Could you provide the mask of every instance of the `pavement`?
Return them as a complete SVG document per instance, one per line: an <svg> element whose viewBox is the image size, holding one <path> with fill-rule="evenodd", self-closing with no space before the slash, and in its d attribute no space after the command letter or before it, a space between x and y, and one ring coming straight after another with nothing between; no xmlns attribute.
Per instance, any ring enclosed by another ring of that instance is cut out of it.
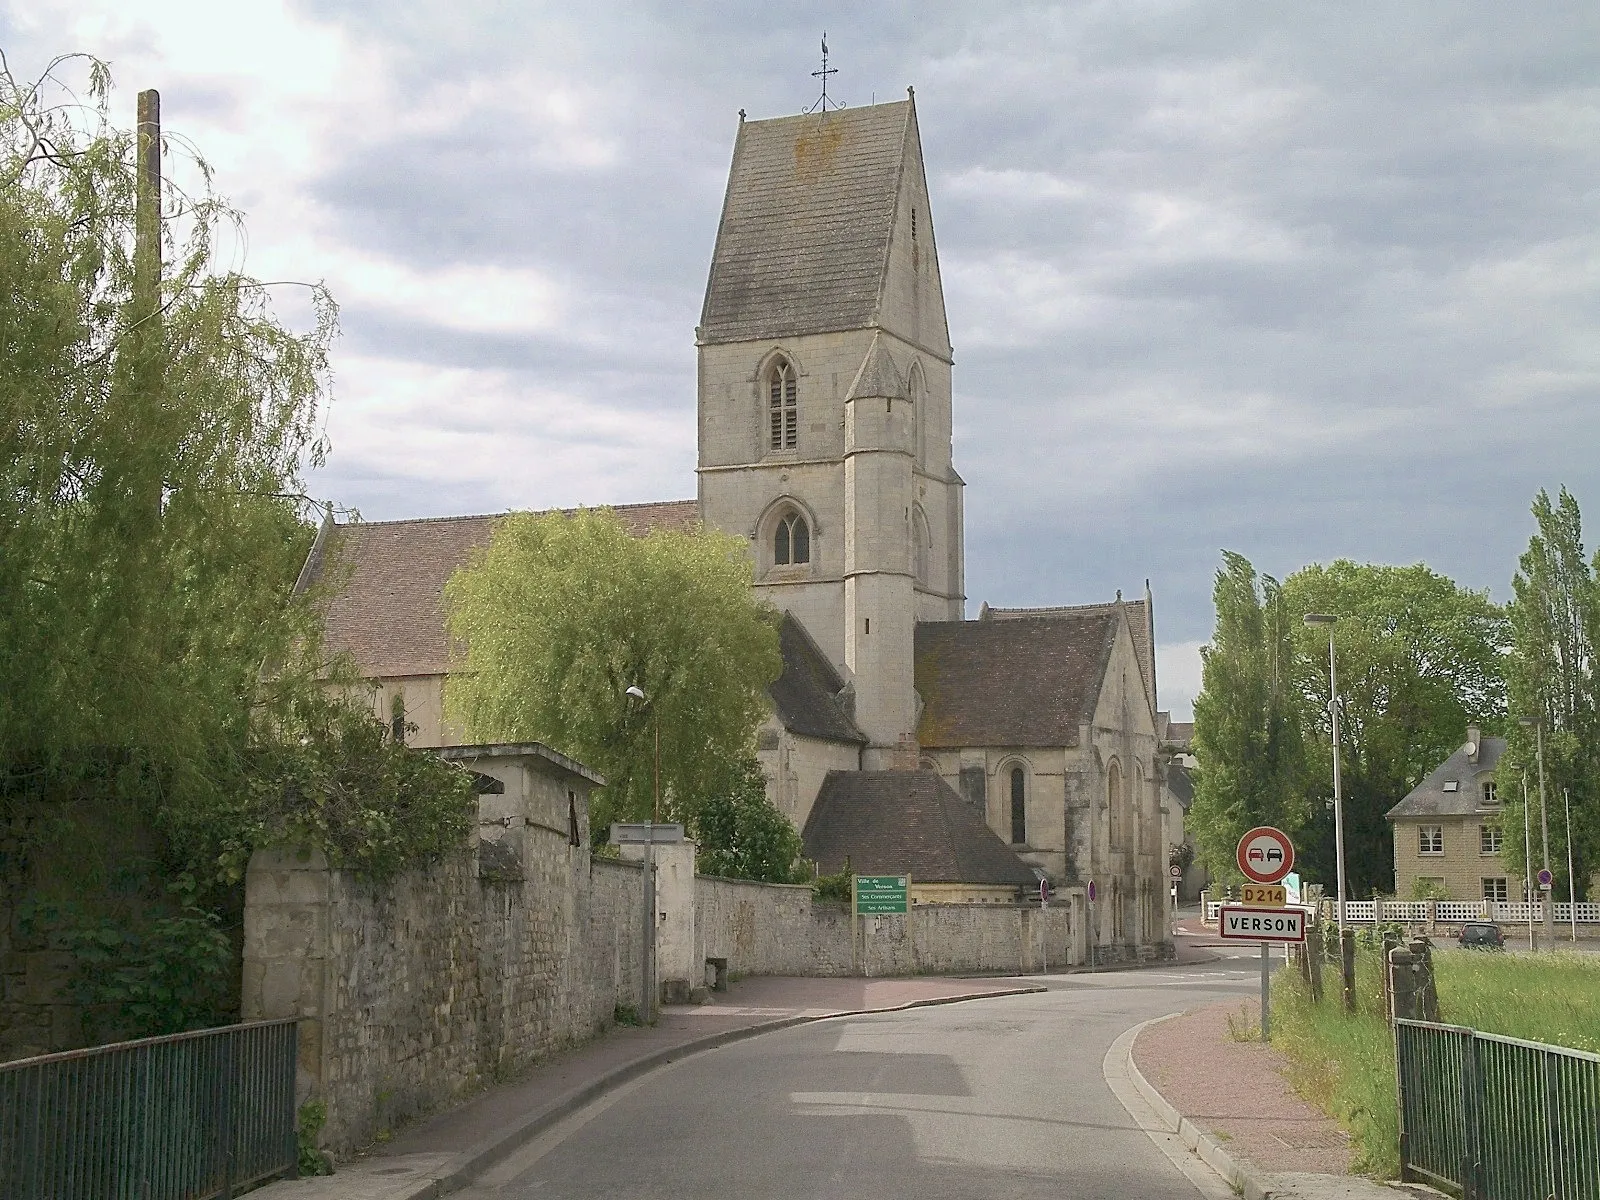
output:
<svg viewBox="0 0 1600 1200"><path fill-rule="evenodd" d="M1035 994L1081 979L1083 971L1021 978L800 979L751 977L734 983L707 1006L666 1007L654 1027L621 1029L544 1061L528 1074L400 1132L394 1139L341 1166L334 1176L277 1182L256 1193L264 1200L429 1200L461 1190L557 1126L651 1071L700 1052L765 1033L849 1014L896 1012L916 1007ZM1249 1200L1395 1200L1402 1195L1438 1195L1413 1185L1386 1185L1349 1175L1349 1148L1342 1129L1294 1094L1282 1073L1282 1060L1268 1045L1234 1040L1227 1021L1239 1024L1239 998L1134 1025L1112 1043L1101 1068L1107 1084L1134 1120L1203 1195L1241 1193ZM1220 943L1195 915L1185 914L1176 931L1177 960L1153 965L1157 970L1241 958L1251 952ZM1220 1194L1205 1184L1212 1171L1226 1185ZM1096 974L1134 974L1133 967Z"/></svg>

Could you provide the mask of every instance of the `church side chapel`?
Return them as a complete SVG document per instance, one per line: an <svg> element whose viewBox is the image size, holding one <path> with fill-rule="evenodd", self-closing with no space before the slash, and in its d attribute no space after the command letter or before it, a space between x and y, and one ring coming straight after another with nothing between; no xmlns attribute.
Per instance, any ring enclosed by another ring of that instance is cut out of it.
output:
<svg viewBox="0 0 1600 1200"><path fill-rule="evenodd" d="M822 872L910 873L917 902L1009 903L1037 892L1040 877L1062 886L1096 886L1091 936L1103 959L1170 954L1166 915L1167 844L1151 598L1054 608L965 610L963 487L952 458L953 363L914 95L899 102L740 122L697 337L698 486L696 500L616 507L634 531L705 523L749 540L755 590L780 612L783 667L757 747L774 804L792 820ZM329 648L348 652L375 686L380 715L403 710L421 746L457 745L439 705L450 658L440 603L445 582L493 532L493 516L352 524L325 529L306 567L307 583L338 562L343 588L325 608Z"/></svg>

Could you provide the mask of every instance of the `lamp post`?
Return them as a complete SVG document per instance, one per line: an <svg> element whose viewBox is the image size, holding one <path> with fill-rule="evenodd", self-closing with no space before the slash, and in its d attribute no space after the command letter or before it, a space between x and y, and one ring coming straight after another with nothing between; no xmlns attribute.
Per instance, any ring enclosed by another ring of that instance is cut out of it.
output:
<svg viewBox="0 0 1600 1200"><path fill-rule="evenodd" d="M1538 775L1541 810L1542 863L1544 872L1550 871L1548 821L1546 799L1545 774L1542 743L1543 718L1523 717L1518 722L1525 728L1532 727L1536 733ZM1553 887L1541 882L1544 933L1546 948L1553 948Z"/></svg>
<svg viewBox="0 0 1600 1200"><path fill-rule="evenodd" d="M1342 942L1345 920L1346 877L1340 770L1340 751L1334 633L1337 616L1330 614L1313 614L1304 615L1304 623L1308 626L1327 626L1329 639L1330 705L1336 864L1336 919Z"/></svg>
<svg viewBox="0 0 1600 1200"><path fill-rule="evenodd" d="M659 717L653 703L637 685L630 685L624 695L649 706L653 725L654 747L653 798L652 817L645 846L643 892L644 896L643 959L641 974L641 1021L648 1024L653 1021L657 989L655 982L657 929L654 848L656 827L659 820L660 790L659 755Z"/></svg>

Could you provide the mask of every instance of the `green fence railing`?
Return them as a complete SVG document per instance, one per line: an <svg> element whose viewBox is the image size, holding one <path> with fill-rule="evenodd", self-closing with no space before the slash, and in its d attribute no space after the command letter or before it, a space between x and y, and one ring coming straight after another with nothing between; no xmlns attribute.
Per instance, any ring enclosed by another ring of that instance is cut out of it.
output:
<svg viewBox="0 0 1600 1200"><path fill-rule="evenodd" d="M1600 1056L1446 1025L1400 1019L1395 1021L1402 1179L1450 1186L1460 1190L1465 1200L1591 1200L1600 1196Z"/></svg>
<svg viewBox="0 0 1600 1200"><path fill-rule="evenodd" d="M0 1064L0 1196L8 1200L200 1200L227 1196L262 1179L295 1175L298 1158L295 1131L296 1021L251 1023L73 1051Z"/></svg>

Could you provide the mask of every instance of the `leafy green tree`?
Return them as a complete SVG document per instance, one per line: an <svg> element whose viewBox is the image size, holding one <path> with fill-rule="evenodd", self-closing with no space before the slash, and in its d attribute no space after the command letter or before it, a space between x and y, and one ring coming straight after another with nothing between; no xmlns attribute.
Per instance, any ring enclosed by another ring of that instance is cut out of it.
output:
<svg viewBox="0 0 1600 1200"><path fill-rule="evenodd" d="M702 800L724 783L729 765L746 755L769 706L765 689L781 671L775 615L752 596L747 547L738 539L713 531L659 531L633 538L608 509L562 514L513 514L500 521L488 549L451 579L446 589L449 629L466 653L446 686L446 709L471 737L488 741L539 739L597 769L609 783L592 810L593 827L602 831L612 820L646 819L652 811L654 736L659 728L662 816L691 821ZM631 685L645 692L643 704L624 695Z"/></svg>
<svg viewBox="0 0 1600 1200"><path fill-rule="evenodd" d="M1557 897L1566 893L1566 835L1563 790L1571 796L1573 856L1578 896L1585 896L1591 871L1600 860L1600 665L1595 658L1600 638L1600 557L1593 565L1584 553L1580 507L1564 487L1555 502L1541 489L1531 508L1537 526L1513 580L1513 599L1508 609L1512 650L1507 670L1512 721L1508 722L1508 749L1497 770L1504 831L1504 863L1519 876L1523 873L1523 793L1526 784L1534 869L1542 865L1543 847L1535 732L1520 725L1523 718L1542 722L1551 870L1558 876Z"/></svg>
<svg viewBox="0 0 1600 1200"><path fill-rule="evenodd" d="M1347 893L1352 898L1392 892L1394 885L1392 830L1384 814L1463 741L1470 721L1492 730L1505 715L1504 655L1505 615L1484 593L1468 590L1422 564L1400 567L1342 561L1304 567L1283 581L1282 597L1298 640L1294 675L1307 769L1304 782L1310 816L1298 846L1307 876L1331 883L1335 878L1327 628L1303 625L1305 613L1329 613L1339 618L1332 629L1337 666Z"/></svg>
<svg viewBox="0 0 1600 1200"><path fill-rule="evenodd" d="M1201 860L1214 877L1238 878L1234 852L1240 835L1255 825L1274 825L1293 833L1306 817L1301 785L1303 762L1294 679L1294 633L1280 587L1271 577L1258 578L1251 564L1239 554L1223 551L1224 565L1217 575L1214 590L1216 625L1211 644L1202 649L1202 688L1194 703L1196 771L1195 798L1189 817Z"/></svg>
<svg viewBox="0 0 1600 1200"><path fill-rule="evenodd" d="M170 810L211 808L233 787L260 699L256 685L263 662L280 661L309 627L309 606L288 597L311 535L302 515L303 474L323 453L317 430L336 309L322 288L310 289L317 323L301 334L276 321L265 287L220 265L213 252L216 234L238 216L215 194L169 191L164 224L134 178L135 137L108 120L109 77L100 63L88 63L93 108L58 102L60 59L38 84L0 73L0 392L0 793L12 796L83 789Z"/></svg>
<svg viewBox="0 0 1600 1200"><path fill-rule="evenodd" d="M0 858L0 923L23 911L35 914L33 936L76 954L81 999L118 1007L130 1037L206 1020L239 978L226 918L237 915L240 876L252 848L281 841L313 842L350 867L381 873L460 844L470 827L474 800L461 771L383 739L369 713L333 700L318 649L316 599L293 589L313 534L303 476L322 459L321 418L337 309L322 287L309 288L313 325L297 333L276 319L266 285L231 270L215 251L220 235L238 230L239 215L210 188L210 169L198 158L175 163L199 188L183 192L168 176L158 190L136 164L155 161L153 145L110 121L110 74L94 59L56 59L38 82L17 82L0 59ZM92 103L84 106L63 79L81 63ZM172 877L192 879L181 903L167 895Z"/></svg>
<svg viewBox="0 0 1600 1200"><path fill-rule="evenodd" d="M697 843L697 868L705 874L775 883L802 882L811 876L800 864L801 839L790 821L769 801L763 769L752 754L737 761L726 783L712 791L698 807L692 819L691 832Z"/></svg>

